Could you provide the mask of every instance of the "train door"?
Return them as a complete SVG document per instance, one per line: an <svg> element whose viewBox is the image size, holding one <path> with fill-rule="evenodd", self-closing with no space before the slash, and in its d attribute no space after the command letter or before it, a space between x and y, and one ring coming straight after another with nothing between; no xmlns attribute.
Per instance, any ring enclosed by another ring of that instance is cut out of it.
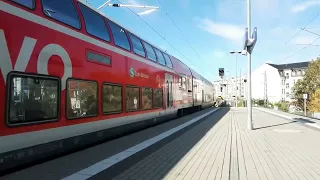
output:
<svg viewBox="0 0 320 180"><path fill-rule="evenodd" d="M165 85L166 83L165 93L166 109L170 111L173 107L173 75L169 74L166 73L165 76Z"/></svg>

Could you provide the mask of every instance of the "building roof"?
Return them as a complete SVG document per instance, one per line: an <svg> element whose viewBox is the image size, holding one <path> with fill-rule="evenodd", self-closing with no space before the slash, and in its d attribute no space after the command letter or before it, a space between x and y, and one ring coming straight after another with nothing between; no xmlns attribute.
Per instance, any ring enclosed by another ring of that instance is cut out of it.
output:
<svg viewBox="0 0 320 180"><path fill-rule="evenodd" d="M305 62L292 63L282 64L276 64L266 63L269 65L279 70L290 69L296 69L307 68L309 64L312 61L309 61Z"/></svg>

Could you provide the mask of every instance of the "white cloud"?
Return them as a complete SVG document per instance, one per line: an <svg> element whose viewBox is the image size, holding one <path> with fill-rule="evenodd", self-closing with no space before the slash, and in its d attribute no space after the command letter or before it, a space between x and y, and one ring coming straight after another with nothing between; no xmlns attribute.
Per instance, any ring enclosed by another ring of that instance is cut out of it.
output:
<svg viewBox="0 0 320 180"><path fill-rule="evenodd" d="M298 44L308 44L312 43L315 39L314 37L306 36L301 36L296 38L295 39L295 43Z"/></svg>
<svg viewBox="0 0 320 180"><path fill-rule="evenodd" d="M296 13L304 11L309 8L313 6L320 5L320 1L318 0L309 0L311 1L306 1L302 3L296 5L291 8L291 11L294 13Z"/></svg>
<svg viewBox="0 0 320 180"><path fill-rule="evenodd" d="M221 50L214 50L212 54L213 56L213 57L217 58L221 58L225 56L226 54L226 52Z"/></svg>
<svg viewBox="0 0 320 180"><path fill-rule="evenodd" d="M199 22L198 27L199 27L205 31L209 32L210 33L224 38L235 42L237 43L242 41L244 32L244 28L243 28L239 26L230 24L222 23L217 23L212 21L208 19L199 19Z"/></svg>

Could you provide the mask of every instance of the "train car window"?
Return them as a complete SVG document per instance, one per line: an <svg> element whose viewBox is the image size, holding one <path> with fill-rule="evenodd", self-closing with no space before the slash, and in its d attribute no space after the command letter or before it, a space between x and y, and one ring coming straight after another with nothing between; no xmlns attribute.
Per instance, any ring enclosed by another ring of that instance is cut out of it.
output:
<svg viewBox="0 0 320 180"><path fill-rule="evenodd" d="M110 21L108 21L110 27L113 35L115 45L122 48L127 50L130 51L130 45L124 29L114 23Z"/></svg>
<svg viewBox="0 0 320 180"><path fill-rule="evenodd" d="M25 124L41 122L46 121L55 121L59 118L60 94L60 83L58 78L51 77L45 76L39 76L24 74L13 74L9 76L10 80L8 94L8 106L7 121L9 125Z"/></svg>
<svg viewBox="0 0 320 180"><path fill-rule="evenodd" d="M134 53L144 57L146 56L144 49L141 42L139 38L134 35L130 33L130 36L129 34L133 47L133 49Z"/></svg>
<svg viewBox="0 0 320 180"><path fill-rule="evenodd" d="M111 59L110 57L99 54L89 51L87 51L87 60L90 61L96 62L108 65L111 65Z"/></svg>
<svg viewBox="0 0 320 180"><path fill-rule="evenodd" d="M74 5L73 0L42 0L43 10L44 14L45 14L51 18L73 27L77 29L80 29L81 27L80 22L76 9Z"/></svg>
<svg viewBox="0 0 320 180"><path fill-rule="evenodd" d="M153 61L156 62L157 61L155 53L152 47L152 46L145 42L143 42L144 46L146 50L148 59Z"/></svg>
<svg viewBox="0 0 320 180"><path fill-rule="evenodd" d="M163 55L166 61L167 67L172 68L173 68L173 66L171 60L167 54L163 53Z"/></svg>
<svg viewBox="0 0 320 180"><path fill-rule="evenodd" d="M110 84L104 83L102 87L102 110L103 114L120 113L122 112L122 86L118 84Z"/></svg>
<svg viewBox="0 0 320 180"><path fill-rule="evenodd" d="M102 16L90 9L86 6L80 3L79 2L79 6L81 11L84 18L84 19L86 30L88 33L103 40L110 42L110 37L109 32L107 28L104 20Z"/></svg>
<svg viewBox="0 0 320 180"><path fill-rule="evenodd" d="M154 49L156 53L159 64L164 65L162 66L166 66L166 63L164 58L162 54L158 49L154 48Z"/></svg>
<svg viewBox="0 0 320 180"><path fill-rule="evenodd" d="M164 107L162 106L163 102L163 93L162 89L154 89L154 108L160 108Z"/></svg>
<svg viewBox="0 0 320 180"><path fill-rule="evenodd" d="M80 118L85 117L96 116L98 113L98 103L97 99L98 93L98 83L94 81L83 80L73 79L68 79L67 82L67 114L67 118L70 119Z"/></svg>
<svg viewBox="0 0 320 180"><path fill-rule="evenodd" d="M140 105L140 91L139 87L133 86L126 86L126 109L128 112L131 111L138 111L140 108L139 103Z"/></svg>
<svg viewBox="0 0 320 180"><path fill-rule="evenodd" d="M142 91L142 108L143 110L147 110L152 109L152 88L144 88L143 86Z"/></svg>
<svg viewBox="0 0 320 180"><path fill-rule="evenodd" d="M34 9L35 7L35 0L12 0L12 1L21 5L30 9Z"/></svg>

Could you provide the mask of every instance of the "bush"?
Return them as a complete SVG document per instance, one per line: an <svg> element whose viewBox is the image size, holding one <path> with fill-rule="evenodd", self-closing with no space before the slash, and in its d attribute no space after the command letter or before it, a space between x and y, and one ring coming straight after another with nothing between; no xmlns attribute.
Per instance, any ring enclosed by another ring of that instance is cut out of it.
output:
<svg viewBox="0 0 320 180"><path fill-rule="evenodd" d="M278 102L277 104L276 102L274 106L276 106L280 109L279 110L286 112L290 111L289 110L289 105L287 103L283 102Z"/></svg>

